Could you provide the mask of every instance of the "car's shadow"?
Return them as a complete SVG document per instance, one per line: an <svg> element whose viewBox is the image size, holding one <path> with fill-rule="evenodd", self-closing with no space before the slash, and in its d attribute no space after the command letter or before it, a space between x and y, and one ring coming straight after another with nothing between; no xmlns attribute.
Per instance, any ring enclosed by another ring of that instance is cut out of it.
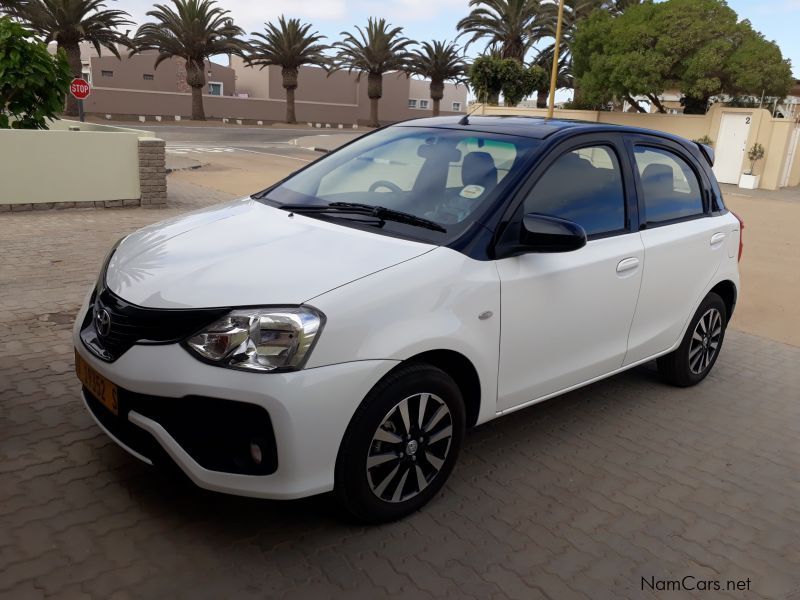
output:
<svg viewBox="0 0 800 600"><path fill-rule="evenodd" d="M594 419L614 419L616 412L631 411L641 398L672 389L660 383L654 364L648 364L542 403L521 410L509 416L491 421L468 432L458 465L446 487L429 506L443 508L448 502L448 495L468 493L468 488L477 480L490 475L522 447L522 456L531 457L545 451L552 441L546 434L556 428L563 435L581 436L585 429L592 429ZM245 529L254 533L304 532L323 527L360 528L359 524L352 522L339 508L332 493L298 500L276 501L235 496L206 491L197 487L177 469L149 467L130 457L110 441L100 452L107 454L101 460L114 470L123 486L145 513L162 516L171 513L186 525L214 522L213 528L217 535L237 540Z"/></svg>

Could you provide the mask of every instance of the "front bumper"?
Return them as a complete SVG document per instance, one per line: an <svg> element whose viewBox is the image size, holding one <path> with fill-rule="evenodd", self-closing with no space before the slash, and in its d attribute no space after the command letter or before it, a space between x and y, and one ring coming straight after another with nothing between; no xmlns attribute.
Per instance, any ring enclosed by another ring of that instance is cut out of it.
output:
<svg viewBox="0 0 800 600"><path fill-rule="evenodd" d="M278 499L297 498L333 490L336 457L343 435L357 407L375 383L398 363L391 360L372 360L343 363L288 373L245 373L202 363L177 344L161 345L135 345L112 363L103 362L85 348L76 328L73 336L76 350L94 369L124 390L151 402L180 403L186 420L184 429L192 427L192 398L199 397L220 402L243 403L257 406L265 411L273 433L277 463L275 471L265 475L224 472L217 464L208 469L208 458L200 458L181 436L182 445L158 419L160 412L137 410L136 404L122 403L119 417L99 412L105 410L102 406L91 406L93 399L84 391L84 401L98 424L121 446L138 458L150 463L158 460L156 453L169 457L196 485L210 490L248 496ZM81 311L77 323L82 323L85 312ZM122 424L113 419L126 420Z"/></svg>

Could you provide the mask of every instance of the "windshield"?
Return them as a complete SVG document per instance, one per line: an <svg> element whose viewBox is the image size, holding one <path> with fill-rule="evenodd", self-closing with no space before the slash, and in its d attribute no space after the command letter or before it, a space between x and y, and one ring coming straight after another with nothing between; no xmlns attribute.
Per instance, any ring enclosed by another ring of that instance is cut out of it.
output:
<svg viewBox="0 0 800 600"><path fill-rule="evenodd" d="M537 144L537 140L507 135L478 132L404 126L388 128L365 137L310 166L259 197L280 205L299 205L318 206L341 202L356 203L398 211L436 223L446 231L416 231L413 224L406 222L381 222L381 228L396 234L405 234L440 242L463 231L477 219L497 195L502 193L503 183L510 174L519 170ZM325 212L311 214L316 217L340 219L342 224L363 226L365 221L357 217Z"/></svg>

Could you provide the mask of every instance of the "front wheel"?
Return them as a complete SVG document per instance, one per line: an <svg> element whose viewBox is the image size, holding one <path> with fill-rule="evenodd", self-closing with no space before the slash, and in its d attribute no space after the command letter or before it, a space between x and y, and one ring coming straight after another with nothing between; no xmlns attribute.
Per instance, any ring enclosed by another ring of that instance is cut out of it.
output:
<svg viewBox="0 0 800 600"><path fill-rule="evenodd" d="M390 373L373 388L352 419L341 446L336 467L335 493L344 509L356 519L366 522L385 522L403 517L421 508L440 490L453 468L462 444L465 427L465 411L460 390L451 377L436 367L424 364L412 364Z"/></svg>
<svg viewBox="0 0 800 600"><path fill-rule="evenodd" d="M712 292L707 295L691 320L681 344L675 351L658 359L657 364L660 375L665 382L682 387L692 386L703 380L712 369L719 355L727 326L727 312L725 304L720 296Z"/></svg>

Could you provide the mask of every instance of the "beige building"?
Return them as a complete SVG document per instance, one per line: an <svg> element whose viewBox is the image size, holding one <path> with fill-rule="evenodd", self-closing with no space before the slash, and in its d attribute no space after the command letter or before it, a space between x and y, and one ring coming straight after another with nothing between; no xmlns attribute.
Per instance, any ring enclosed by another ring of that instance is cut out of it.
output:
<svg viewBox="0 0 800 600"><path fill-rule="evenodd" d="M186 82L186 72L182 59L168 59L154 69L155 52L128 57L126 49L120 48L121 60L105 51L99 56L91 45L83 44L81 50L84 76L92 84L92 93L84 103L86 112L114 117L150 120L158 116L164 119L189 118L191 111L190 89ZM207 117L269 122L285 119L285 98L280 67L246 67L242 58L230 57L228 67L210 61L206 66L207 89L204 106ZM300 70L296 95L297 121L347 126L366 122L369 116L369 102L366 79L343 71L330 74L318 67L304 67ZM379 109L381 121L390 122L429 116L432 108L427 81L407 77L399 72L384 75L384 89ZM441 109L442 114L457 114L466 110L467 88L463 85L446 84Z"/></svg>
<svg viewBox="0 0 800 600"><path fill-rule="evenodd" d="M774 112L776 116L792 119L800 117L800 80L795 80L794 84L786 98L779 102L765 103L764 108ZM659 96L659 100L666 110L667 114L683 114L684 108L681 103L683 95L679 90L668 90ZM636 99L643 105L649 105L649 112L657 112L657 107L644 97L640 97ZM750 97L755 104L759 104L760 98L754 97ZM723 95L723 99L727 98Z"/></svg>
<svg viewBox="0 0 800 600"><path fill-rule="evenodd" d="M298 73L298 87L295 93L298 121L315 120L303 116L304 108L309 108L312 115L316 110L316 105L350 107L355 113L359 121L365 121L369 115L369 102L366 77L359 78L357 74L340 71L329 74L321 67L303 66ZM432 106L429 90L430 81L406 77L403 73L389 73L384 76L382 97L379 110L381 120L396 121L431 115ZM236 74L237 94L249 98L285 101L285 91L282 85L281 67L275 66L263 68L245 66L243 58L232 56L229 63ZM458 114L466 110L467 86L446 83L440 109L442 114Z"/></svg>

